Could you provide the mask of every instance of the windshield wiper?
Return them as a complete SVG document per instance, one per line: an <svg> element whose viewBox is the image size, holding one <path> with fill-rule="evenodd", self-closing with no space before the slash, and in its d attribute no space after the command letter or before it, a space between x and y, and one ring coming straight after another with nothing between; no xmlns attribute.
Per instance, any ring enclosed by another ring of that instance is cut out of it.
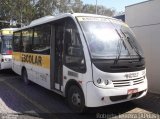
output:
<svg viewBox="0 0 160 119"><path fill-rule="evenodd" d="M139 56L139 60L143 59L142 58L142 57L139 52L137 48L134 44L132 40L131 42L130 39L122 30L121 28L120 30L125 37L127 40L128 38L128 42L132 48L133 50L134 48L134 50L137 54ZM131 55L130 54L130 56L131 56Z"/></svg>
<svg viewBox="0 0 160 119"><path fill-rule="evenodd" d="M125 48L127 48L122 38L122 36L120 34L117 29L114 30L116 31L120 38L120 41L119 40L117 45L117 53L118 53L118 56L115 58L115 60L114 60L114 64L117 64L121 55L122 45L121 43L122 42ZM120 41L122 41L120 42Z"/></svg>
<svg viewBox="0 0 160 119"><path fill-rule="evenodd" d="M126 37L126 35L120 28L120 30L123 34L125 37L126 38L127 38L129 43L132 48L133 50L134 48L134 50L137 54L139 56L139 60L143 59L142 58L142 57L139 52L138 48L134 45L133 41L131 40L130 39L127 35Z"/></svg>
<svg viewBox="0 0 160 119"><path fill-rule="evenodd" d="M127 38L130 45L132 47L139 57L139 60L143 59L140 53L139 52L138 48L134 45L133 41L129 39L131 38L127 37L125 38Z"/></svg>

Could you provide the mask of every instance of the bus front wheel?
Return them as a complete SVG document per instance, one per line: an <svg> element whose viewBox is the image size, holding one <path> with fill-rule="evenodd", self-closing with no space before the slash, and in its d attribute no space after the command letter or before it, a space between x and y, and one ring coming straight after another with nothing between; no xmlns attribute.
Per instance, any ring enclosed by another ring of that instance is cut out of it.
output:
<svg viewBox="0 0 160 119"><path fill-rule="evenodd" d="M83 93L79 87L75 85L71 86L68 90L68 94L67 97L68 103L72 110L77 113L81 113L84 112L85 106L84 96Z"/></svg>
<svg viewBox="0 0 160 119"><path fill-rule="evenodd" d="M26 69L23 69L22 72L22 76L23 80L27 86L28 84L29 86L30 82L28 79L28 75Z"/></svg>

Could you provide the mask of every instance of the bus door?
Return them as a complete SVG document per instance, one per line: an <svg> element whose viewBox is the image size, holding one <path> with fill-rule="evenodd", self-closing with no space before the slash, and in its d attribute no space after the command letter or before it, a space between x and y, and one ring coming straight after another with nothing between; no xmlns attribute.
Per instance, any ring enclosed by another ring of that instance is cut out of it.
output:
<svg viewBox="0 0 160 119"><path fill-rule="evenodd" d="M59 90L60 90L63 85L63 78L68 78L68 76L73 76L76 80L78 77L77 78L78 73L82 73L86 72L86 69L84 57L82 45L80 41L80 38L78 30L74 21L70 18L65 18L64 21L58 24L57 24L53 27L52 28L52 38L56 38L54 39L55 40L51 39L51 45L55 46L55 48L51 47L56 51L51 50L51 70L50 75L51 73L51 89L52 87ZM67 70L67 71L63 69L63 66L65 66ZM54 75L53 74L54 71ZM54 80L53 78L54 77Z"/></svg>
<svg viewBox="0 0 160 119"><path fill-rule="evenodd" d="M61 90L61 88L63 81L62 83L63 73L63 44L64 36L63 38L64 34L64 22L57 22L59 23L55 23L52 27L51 43L51 68L50 72L51 76L51 87L52 89Z"/></svg>

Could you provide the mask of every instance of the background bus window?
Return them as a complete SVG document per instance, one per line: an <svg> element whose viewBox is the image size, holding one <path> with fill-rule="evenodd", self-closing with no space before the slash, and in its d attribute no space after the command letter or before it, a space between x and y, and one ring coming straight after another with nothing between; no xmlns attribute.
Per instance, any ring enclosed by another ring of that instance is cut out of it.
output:
<svg viewBox="0 0 160 119"><path fill-rule="evenodd" d="M2 53L2 40L0 35L0 53Z"/></svg>
<svg viewBox="0 0 160 119"><path fill-rule="evenodd" d="M34 30L34 31L33 47L32 48L33 52L41 54L50 54L50 41L51 27L49 24L44 24L44 25L36 27Z"/></svg>
<svg viewBox="0 0 160 119"><path fill-rule="evenodd" d="M5 55L9 54L8 55L12 54L12 38L14 37L10 36L2 36L2 54L7 54Z"/></svg>
<svg viewBox="0 0 160 119"><path fill-rule="evenodd" d="M79 33L77 28L76 25L73 20L69 18L66 23L65 32L65 59L64 57L65 61L65 65L70 68L74 70L82 73L85 72L86 68L85 65L85 61L84 57L82 43L81 45Z"/></svg>
<svg viewBox="0 0 160 119"><path fill-rule="evenodd" d="M32 51L32 42L33 30L32 29L28 29L30 30L22 31L22 52L31 53Z"/></svg>
<svg viewBox="0 0 160 119"><path fill-rule="evenodd" d="M21 32L17 32L15 33L14 33L13 46L13 51L18 52L20 51L20 46L21 36Z"/></svg>

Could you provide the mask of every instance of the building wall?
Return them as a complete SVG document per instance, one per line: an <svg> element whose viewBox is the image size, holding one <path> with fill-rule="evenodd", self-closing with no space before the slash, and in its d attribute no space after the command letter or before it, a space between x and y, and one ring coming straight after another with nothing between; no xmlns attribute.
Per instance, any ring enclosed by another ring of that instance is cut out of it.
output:
<svg viewBox="0 0 160 119"><path fill-rule="evenodd" d="M144 51L145 56L146 58L147 74L149 85L149 90L150 92L159 93L160 95L160 13L159 15L160 7L160 0L150 0L148 1L126 7L125 13L126 17L126 23L131 27L135 34L138 40Z"/></svg>

